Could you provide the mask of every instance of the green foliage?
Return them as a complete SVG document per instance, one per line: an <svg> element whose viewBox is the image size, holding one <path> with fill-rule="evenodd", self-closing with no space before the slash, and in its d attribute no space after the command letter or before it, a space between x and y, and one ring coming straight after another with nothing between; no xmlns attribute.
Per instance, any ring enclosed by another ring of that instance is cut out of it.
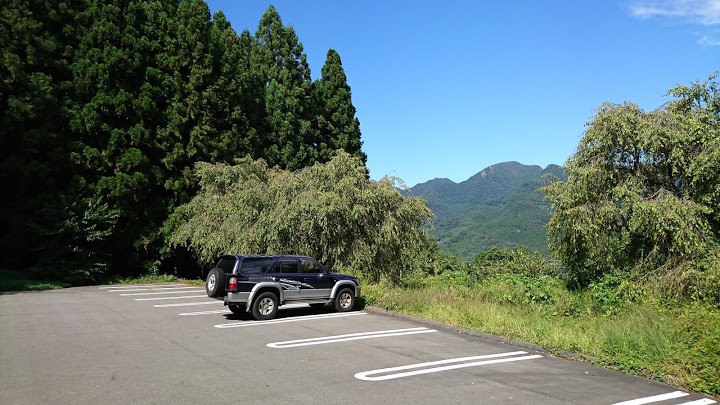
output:
<svg viewBox="0 0 720 405"><path fill-rule="evenodd" d="M702 303L720 309L720 248L713 253L702 259L687 261L668 271L663 271L659 276L648 278L645 283L649 290L663 302L670 306L687 301Z"/></svg>
<svg viewBox="0 0 720 405"><path fill-rule="evenodd" d="M716 396L720 395L720 347L720 312L716 309L711 309L701 306L688 306L681 309L674 322L674 333L672 337L674 344L674 349L670 360L674 365L671 370L672 375L678 377L694 390L708 393Z"/></svg>
<svg viewBox="0 0 720 405"><path fill-rule="evenodd" d="M677 98L656 111L646 113L634 104L615 105L605 104L599 108L577 150L567 163L568 180L552 183L544 189L555 211L547 226L551 252L566 265L573 284L584 286L606 274L634 270L644 275L669 273L685 263L707 257L717 244L720 228L717 211L720 204L718 167L720 163L720 127L717 86L713 76L705 83L677 87L669 92Z"/></svg>
<svg viewBox="0 0 720 405"><path fill-rule="evenodd" d="M273 6L269 6L261 18L255 36L256 45L253 49L252 61L265 87L265 107L263 129L264 133L262 157L272 166L277 165L284 169L296 170L316 162L317 152L314 146L315 136L311 127L311 76L304 49L292 27L283 25L281 18Z"/></svg>
<svg viewBox="0 0 720 405"><path fill-rule="evenodd" d="M635 284L623 279L619 276L610 274L604 274L600 279L589 284L588 289L593 299L597 310L601 313L608 314L614 314L624 309L626 305L634 301L639 294L634 287Z"/></svg>
<svg viewBox="0 0 720 405"><path fill-rule="evenodd" d="M470 271L481 276L486 275L507 273L512 274L524 274L530 276L540 276L554 273L555 265L537 252L533 251L528 252L522 247L516 247L515 249L501 248L494 248L478 254L470 264Z"/></svg>
<svg viewBox="0 0 720 405"><path fill-rule="evenodd" d="M507 273L503 274L494 274L480 283L494 286L493 298L502 302L517 305L553 305L556 301L556 291L562 290L562 281L552 277L548 276L533 277L525 274L518 274Z"/></svg>
<svg viewBox="0 0 720 405"><path fill-rule="evenodd" d="M221 253L303 254L314 256L329 265L354 268L369 280L378 281L382 276L396 282L413 269L418 256L428 242L425 227L432 214L421 199L402 197L389 179L370 181L366 179L366 170L361 160L341 151L329 162L312 166L293 173L270 167L262 160L242 159L236 166L214 165L200 163L196 165L201 191L189 203L178 208L173 217L174 230L171 239L175 245L187 246L204 263L210 263Z"/></svg>
<svg viewBox="0 0 720 405"><path fill-rule="evenodd" d="M323 162L330 160L335 150L341 149L361 159L364 164L368 157L362 152L361 147L359 121L355 116L356 110L351 101L351 90L348 84L339 54L331 48L327 53L326 61L321 72L321 78L313 84L313 102L315 113L313 124L317 138L315 142L318 150L318 161Z"/></svg>
<svg viewBox="0 0 720 405"><path fill-rule="evenodd" d="M602 335L602 348L600 364L606 365L622 371L658 379L662 377L661 370L669 364L669 357L672 352L673 328L665 317L652 308L644 307L633 307L632 310L617 318L608 318L600 331Z"/></svg>
<svg viewBox="0 0 720 405"><path fill-rule="evenodd" d="M212 17L204 0L110 0L83 0L72 4L44 0L29 2L12 0L0 10L0 40L2 44L0 66L0 175L4 188L12 191L0 204L0 260L10 265L28 265L40 250L65 263L106 263L111 272L128 275L142 271L165 272L183 265L184 255L168 250L164 238L174 225L168 217L178 205L188 202L199 188L192 169L196 162L232 163L241 156L266 159L272 165L295 170L329 158L327 147L345 149L355 156L362 156L359 126L343 127L342 131L312 124L326 107L357 124L339 57L336 52L318 89L327 89L313 98L310 71L300 42L291 27L285 27L272 5L265 13L254 36L246 30L238 35L221 12ZM103 244L83 241L69 229L107 229L107 217L82 208L89 201L101 201L115 217ZM76 283L97 278L106 266L82 265L80 273L66 275ZM75 226L66 221L74 217Z"/></svg>
<svg viewBox="0 0 720 405"><path fill-rule="evenodd" d="M31 270L20 271L16 270L0 269L0 291L33 291L57 289L68 287L69 285L61 282L44 279L35 279L32 277L36 274Z"/></svg>
<svg viewBox="0 0 720 405"><path fill-rule="evenodd" d="M64 3L49 0L32 2L11 0L3 2L0 11L0 101L0 183L5 192L0 202L0 260L11 265L27 266L29 248L45 243L43 235L37 231L37 213L54 205L58 195L68 183L68 164L66 157L69 138L64 114L71 86L70 67L73 46L77 43L77 14ZM82 9L84 2L77 1L77 6Z"/></svg>
<svg viewBox="0 0 720 405"><path fill-rule="evenodd" d="M58 279L66 283L75 285L92 283L100 281L107 271L110 257L107 253L108 241L118 220L117 212L109 208L108 204L98 199L90 198L79 201L71 199L66 196L61 196L59 210L44 213L46 218L51 218L50 227L44 232L53 243L43 245L39 262L34 271L49 279Z"/></svg>

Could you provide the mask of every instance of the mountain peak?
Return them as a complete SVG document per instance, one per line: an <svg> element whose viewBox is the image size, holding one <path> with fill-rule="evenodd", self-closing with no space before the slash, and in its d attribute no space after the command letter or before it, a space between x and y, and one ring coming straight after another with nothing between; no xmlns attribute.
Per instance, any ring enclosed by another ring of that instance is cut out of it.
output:
<svg viewBox="0 0 720 405"><path fill-rule="evenodd" d="M413 187L412 195L424 198L435 215L435 228L431 233L436 237L443 248L467 260L471 260L475 255L492 247L504 247L522 245L532 249L546 251L545 227L550 216L549 203L535 191L544 185L544 174L552 173L560 177L562 168L557 165L548 165L545 169L536 165L524 165L514 161L499 163L489 166L463 182L457 183L445 178L437 178Z"/></svg>

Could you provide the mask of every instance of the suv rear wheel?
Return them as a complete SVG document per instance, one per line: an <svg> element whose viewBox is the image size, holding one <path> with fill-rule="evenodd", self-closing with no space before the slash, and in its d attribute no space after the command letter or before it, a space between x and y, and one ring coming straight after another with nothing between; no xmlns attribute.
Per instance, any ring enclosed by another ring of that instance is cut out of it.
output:
<svg viewBox="0 0 720 405"><path fill-rule="evenodd" d="M218 268L213 268L208 274L206 280L206 292L209 297L219 297L224 296L225 292L225 286L226 280L225 274L222 269Z"/></svg>
<svg viewBox="0 0 720 405"><path fill-rule="evenodd" d="M355 304L355 299L354 292L349 288L342 288L338 293L335 298L334 302L334 306L337 312L346 312L352 310Z"/></svg>
<svg viewBox="0 0 720 405"><path fill-rule="evenodd" d="M268 320L274 318L277 313L279 301L275 293L269 292L265 292L261 294L253 301L252 308L253 317L257 320Z"/></svg>

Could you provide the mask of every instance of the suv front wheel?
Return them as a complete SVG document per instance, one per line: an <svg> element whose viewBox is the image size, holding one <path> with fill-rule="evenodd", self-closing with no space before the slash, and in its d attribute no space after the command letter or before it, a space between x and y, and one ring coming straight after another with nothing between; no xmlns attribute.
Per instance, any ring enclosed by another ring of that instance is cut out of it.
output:
<svg viewBox="0 0 720 405"><path fill-rule="evenodd" d="M334 303L335 310L339 312L346 312L352 310L355 304L355 299L354 292L349 288L342 288L338 293L335 298Z"/></svg>

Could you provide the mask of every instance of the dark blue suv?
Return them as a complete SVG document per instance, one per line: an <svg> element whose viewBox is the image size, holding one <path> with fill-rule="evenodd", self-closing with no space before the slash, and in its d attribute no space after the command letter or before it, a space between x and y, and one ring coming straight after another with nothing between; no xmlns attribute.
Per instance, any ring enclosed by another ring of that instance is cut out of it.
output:
<svg viewBox="0 0 720 405"><path fill-rule="evenodd" d="M255 319L262 320L272 319L276 314L279 306L291 303L306 303L313 307L320 307L331 303L337 311L343 312L352 310L360 293L360 284L355 277L330 271L313 257L281 255L277 256L257 255L223 255L214 268L208 272L206 280L207 296L223 300L233 313L238 314L251 313Z"/></svg>

